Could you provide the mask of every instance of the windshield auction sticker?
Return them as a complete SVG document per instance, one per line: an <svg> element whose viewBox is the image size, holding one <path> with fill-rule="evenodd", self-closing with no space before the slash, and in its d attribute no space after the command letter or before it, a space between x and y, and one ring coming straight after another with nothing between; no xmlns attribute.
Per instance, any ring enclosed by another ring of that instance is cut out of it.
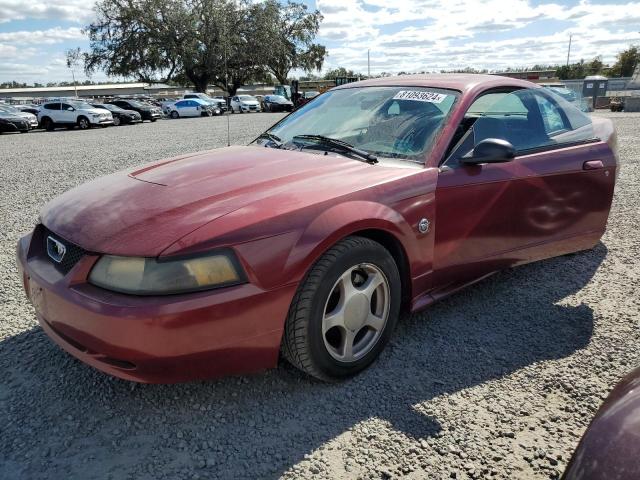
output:
<svg viewBox="0 0 640 480"><path fill-rule="evenodd" d="M399 100L406 100L419 101L440 104L448 95L440 93L425 91L399 91L392 99Z"/></svg>

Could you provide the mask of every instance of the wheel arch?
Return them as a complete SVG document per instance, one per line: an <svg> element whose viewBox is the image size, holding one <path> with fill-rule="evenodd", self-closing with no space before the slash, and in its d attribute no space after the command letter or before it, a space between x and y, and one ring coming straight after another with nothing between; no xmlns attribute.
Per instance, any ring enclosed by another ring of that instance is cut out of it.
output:
<svg viewBox="0 0 640 480"><path fill-rule="evenodd" d="M412 298L412 259L420 259L421 256L410 225L400 213L385 205L369 201L355 201L340 204L326 210L312 221L300 236L289 254L284 270L292 273L291 277L302 280L322 255L343 239L350 236L362 236L378 242L387 249L398 267L402 282L402 295L403 305Z"/></svg>
<svg viewBox="0 0 640 480"><path fill-rule="evenodd" d="M358 236L367 238L380 244L390 253L398 268L401 281L402 308L406 307L410 304L411 298L411 282L410 267L406 251L403 245L395 235L386 230L373 228L353 232L350 236Z"/></svg>

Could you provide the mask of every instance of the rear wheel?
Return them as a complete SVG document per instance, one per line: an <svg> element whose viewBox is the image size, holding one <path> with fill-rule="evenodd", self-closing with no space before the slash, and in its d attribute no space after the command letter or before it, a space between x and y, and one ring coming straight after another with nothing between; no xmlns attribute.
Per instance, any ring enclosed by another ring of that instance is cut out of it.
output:
<svg viewBox="0 0 640 480"><path fill-rule="evenodd" d="M54 130L54 124L50 118L48 117L44 117L41 122L42 126L45 130L50 131Z"/></svg>
<svg viewBox="0 0 640 480"><path fill-rule="evenodd" d="M310 270L298 289L289 311L282 343L282 352L287 360L302 371L325 381L331 381L353 376L371 364L378 356L388 341L398 319L401 299L399 270L389 252L381 245L369 239L355 236L342 240L323 255Z"/></svg>

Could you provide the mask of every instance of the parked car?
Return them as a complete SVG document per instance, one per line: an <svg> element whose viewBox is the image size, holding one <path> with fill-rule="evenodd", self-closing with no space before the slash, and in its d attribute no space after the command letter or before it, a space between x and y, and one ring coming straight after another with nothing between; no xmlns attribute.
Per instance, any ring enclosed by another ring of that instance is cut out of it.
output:
<svg viewBox="0 0 640 480"><path fill-rule="evenodd" d="M5 113L23 118L29 122L30 129L34 129L38 127L39 123L36 115L26 112L21 111L13 106L5 104L0 104L0 111Z"/></svg>
<svg viewBox="0 0 640 480"><path fill-rule="evenodd" d="M95 108L107 110L112 113L113 119L113 124L117 126L125 124L130 124L141 123L142 119L141 115L137 112L133 110L126 110L119 107L117 105L101 103L95 103L91 105Z"/></svg>
<svg viewBox="0 0 640 480"><path fill-rule="evenodd" d="M111 113L102 109L97 109L84 101L72 100L65 101L54 101L43 104L38 114L38 119L41 126L47 130L52 130L58 127L74 128L76 125L81 129L87 129L93 126L100 126L104 127L113 124L113 117Z"/></svg>
<svg viewBox="0 0 640 480"><path fill-rule="evenodd" d="M293 103L289 100L282 96L276 95L266 95L263 100L264 111L271 112L284 112L282 111L291 112L293 109Z"/></svg>
<svg viewBox="0 0 640 480"><path fill-rule="evenodd" d="M628 480L636 480L640 478L640 368L637 368L622 380L607 397L584 434L563 475L561 480L600 480L605 479Z"/></svg>
<svg viewBox="0 0 640 480"><path fill-rule="evenodd" d="M575 105L579 109L584 112L589 112L592 110L590 107L580 94L570 89L563 85L558 85L552 84L549 86L545 87L552 91L556 94L562 97L567 101Z"/></svg>
<svg viewBox="0 0 640 480"><path fill-rule="evenodd" d="M23 112L30 113L36 116L36 118L40 108L40 105L28 104L20 104L18 105L14 105L14 107Z"/></svg>
<svg viewBox="0 0 640 480"><path fill-rule="evenodd" d="M17 253L21 281L45 332L65 350L95 368L129 380L166 383L249 372L277 366L280 354L309 375L331 381L353 376L373 363L390 339L402 308L414 312L495 272L521 264L592 248L605 232L618 169L616 133L609 118L591 118L554 93L527 81L497 76L451 74L380 78L338 86L284 118L249 145L212 150L148 164L88 182L52 200L40 213L41 223L19 241Z"/></svg>
<svg viewBox="0 0 640 480"><path fill-rule="evenodd" d="M10 133L14 132L27 133L30 129L30 125L28 120L20 116L0 110L0 133Z"/></svg>
<svg viewBox="0 0 640 480"><path fill-rule="evenodd" d="M303 92L299 92L298 104L298 108L299 107L307 103L312 99L316 97L321 93L317 91L305 91Z"/></svg>
<svg viewBox="0 0 640 480"><path fill-rule="evenodd" d="M104 103L115 105L125 110L132 110L137 112L141 115L142 121L147 120L151 122L154 122L163 117L163 113L160 107L148 104L137 100L117 98Z"/></svg>
<svg viewBox="0 0 640 480"><path fill-rule="evenodd" d="M171 118L176 119L182 117L194 117L218 115L222 113L221 112L217 104L212 105L198 98L191 99L185 99L174 102L172 105L168 106L168 114Z"/></svg>
<svg viewBox="0 0 640 480"><path fill-rule="evenodd" d="M210 97L203 93L188 93L183 96L183 99L199 99L210 105L214 107L213 110L216 115L223 113L225 113L228 109L226 100L222 97ZM217 109L220 113L215 113Z"/></svg>
<svg viewBox="0 0 640 480"><path fill-rule="evenodd" d="M261 112L259 101L255 97L248 95L237 95L232 97L230 102L230 106L232 113L257 112Z"/></svg>

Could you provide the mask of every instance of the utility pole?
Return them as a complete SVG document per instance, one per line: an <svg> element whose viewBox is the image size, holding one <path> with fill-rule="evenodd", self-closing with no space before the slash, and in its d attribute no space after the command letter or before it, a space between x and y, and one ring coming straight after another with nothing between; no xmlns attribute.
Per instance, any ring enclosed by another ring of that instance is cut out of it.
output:
<svg viewBox="0 0 640 480"><path fill-rule="evenodd" d="M566 64L568 68L569 65L571 48L572 37L572 34L570 34L569 38L569 42L567 56L567 60Z"/></svg>
<svg viewBox="0 0 640 480"><path fill-rule="evenodd" d="M369 79L371 75L370 72L370 49L368 49L367 54L368 73L368 77Z"/></svg>

